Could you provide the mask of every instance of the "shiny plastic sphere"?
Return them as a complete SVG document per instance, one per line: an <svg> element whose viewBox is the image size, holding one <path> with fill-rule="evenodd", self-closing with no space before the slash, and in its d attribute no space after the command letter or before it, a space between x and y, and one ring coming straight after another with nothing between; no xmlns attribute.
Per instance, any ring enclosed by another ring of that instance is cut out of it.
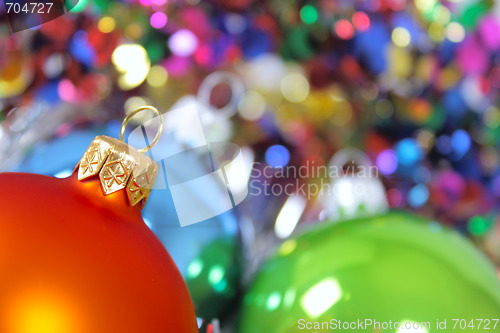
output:
<svg viewBox="0 0 500 333"><path fill-rule="evenodd" d="M430 322L430 328L420 332L437 332L436 320L447 320L448 330L441 331L452 332L453 319L464 319L469 324L472 319L500 319L500 284L497 272L488 260L468 241L455 232L447 229L438 224L406 213L393 212L382 216L335 223L327 222L293 239L285 241L274 256L262 267L245 297L239 333L269 332L286 333L305 331L330 332L339 331L338 321L347 322L370 319L383 323ZM357 328L353 332L374 332L374 326ZM314 330L314 322L328 322L327 326ZM388 328L378 331L400 333L405 329ZM462 332L478 332L477 328L466 327Z"/></svg>

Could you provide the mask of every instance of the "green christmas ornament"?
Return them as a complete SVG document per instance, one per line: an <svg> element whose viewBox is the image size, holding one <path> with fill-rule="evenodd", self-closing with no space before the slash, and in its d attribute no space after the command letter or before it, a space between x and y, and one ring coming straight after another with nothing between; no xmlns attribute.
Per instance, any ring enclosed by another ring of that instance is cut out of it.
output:
<svg viewBox="0 0 500 333"><path fill-rule="evenodd" d="M436 222L402 212L390 212L374 217L367 217L338 222L326 222L300 236L286 240L261 269L245 297L240 325L239 333L271 332L276 333L307 332L331 332L345 329L346 325L357 325L372 321L373 325L352 326L346 331L395 333L410 332L426 333L439 332L482 332L488 322L491 332L500 330L500 322L494 329L495 319L500 319L500 284L496 270L490 263L471 243L456 232L442 226ZM420 329L412 330L404 325L417 325Z"/></svg>
<svg viewBox="0 0 500 333"><path fill-rule="evenodd" d="M375 173L365 172L372 169L370 159L360 150L349 148L338 152L329 163L330 169L341 169L350 164L358 166L343 176L332 179L330 190L320 197L324 213L329 219L320 225L282 243L277 252L262 267L245 297L238 333L271 332L275 333L343 331L347 332L394 333L471 332L500 329L500 285L498 274L486 257L456 231L443 227L439 223L404 212L389 211L383 186Z"/></svg>
<svg viewBox="0 0 500 333"><path fill-rule="evenodd" d="M225 237L217 239L210 243L200 251L200 255L192 260L189 264L185 275L186 282L194 303L196 312L198 316L206 320L210 320L214 318L219 318L228 311L235 302L235 297L239 291L242 272L241 264L243 260L240 246L234 238Z"/></svg>

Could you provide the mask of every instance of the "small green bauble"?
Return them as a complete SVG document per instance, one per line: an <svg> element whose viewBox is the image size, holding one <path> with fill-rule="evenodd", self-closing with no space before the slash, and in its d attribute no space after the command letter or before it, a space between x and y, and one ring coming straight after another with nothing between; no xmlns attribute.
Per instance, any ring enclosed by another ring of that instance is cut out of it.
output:
<svg viewBox="0 0 500 333"><path fill-rule="evenodd" d="M416 332L421 333L448 332L482 332L486 321L478 328L481 319L490 319L489 331L500 331L500 322L494 329L494 319L500 319L500 284L496 270L491 264L471 243L456 232L443 227L437 223L404 212L392 212L381 216L324 224L282 244L278 251L261 269L245 297L239 333L271 332L276 333L309 332L382 332L387 333ZM340 325L370 319L386 326L358 326L346 330ZM417 322L431 325L417 330L406 330L404 324ZM442 328L446 319L446 329L437 330L438 320ZM464 319L456 327L454 319ZM469 327L473 319L475 328Z"/></svg>
<svg viewBox="0 0 500 333"><path fill-rule="evenodd" d="M236 297L240 289L242 269L241 265L243 260L241 250L238 243L234 238L228 237L223 237L215 240L204 247L198 256L193 259L188 266L186 277L186 282L194 303L197 315L205 320L209 321L215 318L222 319L223 315L229 313L231 309L237 305Z"/></svg>

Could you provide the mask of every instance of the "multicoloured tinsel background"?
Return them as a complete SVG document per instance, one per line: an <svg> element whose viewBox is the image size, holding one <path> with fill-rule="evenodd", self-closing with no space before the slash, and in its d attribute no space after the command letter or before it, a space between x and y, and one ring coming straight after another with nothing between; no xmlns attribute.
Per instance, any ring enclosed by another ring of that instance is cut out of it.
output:
<svg viewBox="0 0 500 333"><path fill-rule="evenodd" d="M500 6L496 1L468 0L265 1L245 0L130 0L124 1L82 0L70 12L41 26L12 33L3 14L0 32L0 171L15 170L44 142L57 141L76 131L99 127L116 136L123 113L145 104L151 104L166 112L182 99L190 98L223 115L224 121L207 125L207 138L212 141L230 141L239 145L256 162L273 167L327 165L336 152L347 147L354 147L364 152L380 172L390 208L406 209L447 224L473 240L496 265L500 267L500 228L498 211L500 204ZM281 193L269 200L251 195L241 206L239 216L252 225L252 239L260 239L257 247L275 246L279 237L275 224L288 198ZM311 224L320 219L315 197L308 197L305 204L295 204L298 224ZM319 176L300 179L300 183L317 184L326 180ZM249 251L247 261L254 262L259 254ZM242 240L248 239L245 224L241 223Z"/></svg>

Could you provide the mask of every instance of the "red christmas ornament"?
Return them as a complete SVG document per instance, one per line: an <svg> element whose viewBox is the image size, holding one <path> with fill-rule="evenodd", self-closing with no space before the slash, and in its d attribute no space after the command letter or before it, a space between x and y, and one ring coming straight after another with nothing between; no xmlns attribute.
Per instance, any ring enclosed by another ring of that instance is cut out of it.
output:
<svg viewBox="0 0 500 333"><path fill-rule="evenodd" d="M0 199L0 333L198 333L193 305L182 277L165 248L144 223L141 217L141 206L147 198L157 170L157 165L148 158L117 140L99 136L90 146L74 174L65 180L39 175L15 173L0 173L2 192Z"/></svg>

